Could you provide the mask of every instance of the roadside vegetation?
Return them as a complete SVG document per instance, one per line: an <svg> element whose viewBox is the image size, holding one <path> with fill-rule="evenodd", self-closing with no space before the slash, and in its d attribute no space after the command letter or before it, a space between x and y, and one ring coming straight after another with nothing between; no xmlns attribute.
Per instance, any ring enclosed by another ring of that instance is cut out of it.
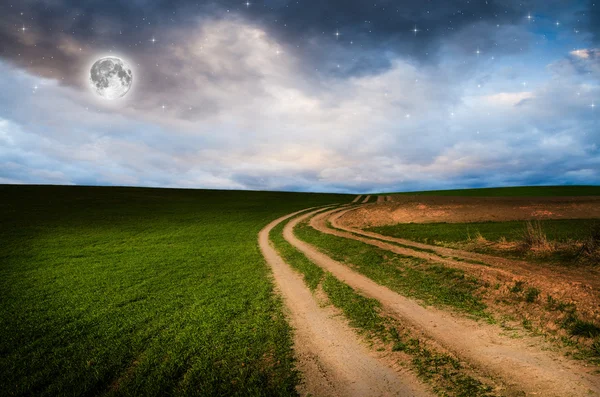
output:
<svg viewBox="0 0 600 397"><path fill-rule="evenodd" d="M600 364L600 333L596 332L600 329L593 302L581 301L582 307L578 307L566 291L553 291L552 285L544 285L544 291L539 289L535 280L530 280L533 285L519 278L514 279L502 277L498 278L483 268L469 276L478 287L474 294L484 305L488 321L499 323L505 330L516 337L524 330L535 335L544 335L566 354L589 362L596 365ZM335 256L335 252L323 247L337 240L341 244L343 238L323 234L320 241L318 232L311 228L306 223L298 227L298 236L312 243L341 262L354 263L364 263L370 260L362 261L355 256L351 259L344 255ZM521 239L527 238L528 249L539 249L545 245L549 244L549 240L538 223L522 223ZM391 253L384 250L379 257L372 256L370 267L377 263L389 267ZM598 238L589 238L584 245L593 255L597 255ZM442 258L490 267L489 264L470 259L466 260L457 257L438 255ZM569 229L568 223L558 221L563 228L555 228L554 236L566 236ZM421 252L434 253L434 251L383 241L386 243ZM413 227L452 226L456 224L409 224L401 226ZM360 242L355 242L363 245L364 252L370 249L372 254L380 249ZM356 270L374 279L363 269L360 265ZM492 225L491 231L495 231L492 223L482 223L486 226ZM369 230L378 232L383 228L373 228ZM338 244L338 254L343 252ZM597 231L591 222L592 230ZM461 305L450 304L455 308ZM381 284L385 283L382 278Z"/></svg>
<svg viewBox="0 0 600 397"><path fill-rule="evenodd" d="M540 260L561 265L600 265L600 219L576 219L569 220L512 221L504 222L450 223L419 223L401 224L368 228L366 230L385 235L430 244L519 259Z"/></svg>
<svg viewBox="0 0 600 397"><path fill-rule="evenodd" d="M283 222L271 231L270 238L279 253L286 262L302 274L307 285L313 292L320 288L325 294L328 301L341 311L348 320L350 325L370 341L379 350L386 350L400 363L413 369L420 378L431 384L436 392L443 396L456 396L493 397L492 388L473 373L472 369L459 361L453 355L419 336L409 327L381 313L381 305L377 300L365 297L311 261L283 238L282 232L287 222ZM305 223L298 227L308 227Z"/></svg>
<svg viewBox="0 0 600 397"><path fill-rule="evenodd" d="M282 313L281 303L274 293L269 271L257 246L256 237L260 229L271 220L299 209L336 202L349 202L353 196L283 193L122 188L29 186L0 186L0 384L3 395L235 395L295 395L298 376L294 366L290 329Z"/></svg>

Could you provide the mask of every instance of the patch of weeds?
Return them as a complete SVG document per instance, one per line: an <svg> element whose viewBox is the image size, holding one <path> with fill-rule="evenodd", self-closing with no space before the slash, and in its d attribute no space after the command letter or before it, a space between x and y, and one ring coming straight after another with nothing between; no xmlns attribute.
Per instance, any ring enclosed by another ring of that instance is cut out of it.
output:
<svg viewBox="0 0 600 397"><path fill-rule="evenodd" d="M534 222L528 221L526 222L524 231L522 233L522 239L521 243L523 251L524 250L552 251L552 246L547 237L545 232L543 231L541 222L538 220Z"/></svg>
<svg viewBox="0 0 600 397"><path fill-rule="evenodd" d="M523 291L523 288L525 283L522 281L517 281L513 287L511 287L509 291L513 293L519 293Z"/></svg>
<svg viewBox="0 0 600 397"><path fill-rule="evenodd" d="M522 324L524 328L530 331L533 329L531 320L525 318L525 319L522 320Z"/></svg>
<svg viewBox="0 0 600 397"><path fill-rule="evenodd" d="M547 300L546 309L552 311L570 312L574 313L576 311L576 307L574 303L567 303L554 299L549 293L547 296Z"/></svg>
<svg viewBox="0 0 600 397"><path fill-rule="evenodd" d="M526 302L531 303L535 302L540 294L540 290L536 288L532 287L531 287L526 290L525 298Z"/></svg>
<svg viewBox="0 0 600 397"><path fill-rule="evenodd" d="M559 325L564 329L569 329L578 320L577 316L574 312L570 312L561 320Z"/></svg>
<svg viewBox="0 0 600 397"><path fill-rule="evenodd" d="M588 321L584 321L579 319L577 319L572 323L570 333L574 336L581 336L589 338L594 338L600 336L600 327L593 323Z"/></svg>

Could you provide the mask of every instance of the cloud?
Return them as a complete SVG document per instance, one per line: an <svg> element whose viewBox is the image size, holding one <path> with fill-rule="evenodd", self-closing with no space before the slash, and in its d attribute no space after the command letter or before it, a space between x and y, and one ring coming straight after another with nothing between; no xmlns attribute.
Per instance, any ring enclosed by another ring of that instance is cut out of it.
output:
<svg viewBox="0 0 600 397"><path fill-rule="evenodd" d="M157 52L131 52L136 66L133 90L127 100L111 103L98 101L84 89L0 63L0 90L14 94L0 99L0 181L226 188L351 191L372 191L461 186L570 182L599 183L597 120L588 105L599 92L587 79L585 71L595 71L596 51L586 50L585 57L568 54L547 69L555 75L532 87L512 89L506 81L519 79L521 71L507 79L500 67L465 51L468 62L456 62L456 42L440 40L440 62L425 63L415 57L385 53L385 68L371 69L369 73L321 73L311 70L294 45L260 23L234 15L213 19L206 18L164 31L160 39L171 43ZM62 53L77 52L77 41L64 41ZM344 53L348 50L322 42L318 48Z"/></svg>

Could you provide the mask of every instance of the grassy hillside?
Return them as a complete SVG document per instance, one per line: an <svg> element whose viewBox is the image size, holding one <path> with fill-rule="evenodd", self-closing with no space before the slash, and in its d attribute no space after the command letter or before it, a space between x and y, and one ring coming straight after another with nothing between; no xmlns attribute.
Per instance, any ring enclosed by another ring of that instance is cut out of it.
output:
<svg viewBox="0 0 600 397"><path fill-rule="evenodd" d="M424 195L449 196L462 196L485 197L532 197L555 196L600 196L600 186L526 186L524 187L479 188L475 189L445 190L392 193L386 193L389 194Z"/></svg>
<svg viewBox="0 0 600 397"><path fill-rule="evenodd" d="M290 330L282 314L280 301L274 296L268 270L257 247L257 233L270 220L298 209L335 202L349 202L354 196L257 192L91 187L0 186L0 377L0 389L4 395L216 395L293 395L298 378L293 370Z"/></svg>

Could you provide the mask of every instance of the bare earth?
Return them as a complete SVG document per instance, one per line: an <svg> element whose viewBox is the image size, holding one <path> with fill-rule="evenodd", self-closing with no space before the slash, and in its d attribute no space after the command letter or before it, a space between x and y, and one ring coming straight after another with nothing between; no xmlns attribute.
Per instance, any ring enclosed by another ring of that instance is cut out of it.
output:
<svg viewBox="0 0 600 397"><path fill-rule="evenodd" d="M565 358L560 354L540 349L541 340L531 337L525 337L514 339L504 335L499 327L482 323L456 316L434 308L421 306L413 300L404 297L352 270L347 266L333 260L310 245L296 238L292 231L294 225L312 215L310 213L299 217L291 221L284 230L284 238L295 246L311 260L366 296L374 298L381 302L386 311L401 320L408 321L446 348L476 367L484 374L493 378L499 378L506 386L509 395L523 390L529 395L558 396L573 396L600 395L600 379L581 364ZM321 232L334 234L324 226L324 220L332 210L314 217L310 224Z"/></svg>
<svg viewBox="0 0 600 397"><path fill-rule="evenodd" d="M521 220L534 219L569 219L600 218L600 197L501 197L497 198L485 197L410 196L396 195L391 197L393 201L380 202L358 208L344 217L343 221L345 225L357 228L362 228L412 222L417 223L440 222L454 223L471 222Z"/></svg>
<svg viewBox="0 0 600 397"><path fill-rule="evenodd" d="M259 233L259 246L267 262L272 269L276 284L286 306L290 323L294 329L294 346L298 361L298 367L303 375L304 382L299 391L302 395L327 396L428 396L432 394L410 373L399 373L390 368L379 359L360 341L355 333L331 306L321 307L305 284L300 275L291 269L276 252L269 242L269 233L274 226L296 214L291 214L273 221Z"/></svg>

